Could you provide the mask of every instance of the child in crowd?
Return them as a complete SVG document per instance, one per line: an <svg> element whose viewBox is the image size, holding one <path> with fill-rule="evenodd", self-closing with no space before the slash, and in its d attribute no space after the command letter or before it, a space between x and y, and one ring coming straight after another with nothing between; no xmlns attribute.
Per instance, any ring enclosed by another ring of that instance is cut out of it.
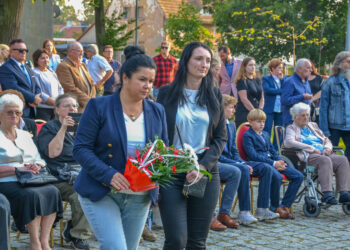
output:
<svg viewBox="0 0 350 250"><path fill-rule="evenodd" d="M266 115L261 109L254 109L249 112L247 117L249 124L250 122L251 128L243 135L243 145L248 158L247 160L267 163L272 170L272 178L268 193L270 193L271 204L269 209L279 214L282 219L294 219L294 215L291 215L290 208L302 183L304 177L302 173L292 167L286 165L286 164L275 150L270 140L270 137L267 132L263 131L265 125ZM289 182L288 188L280 205L280 188L283 178L281 174L283 174L288 178Z"/></svg>
<svg viewBox="0 0 350 250"><path fill-rule="evenodd" d="M218 165L220 176L220 180L225 182L225 188L223 193L218 218L213 217L211 224L211 229L216 231L224 230L228 227L233 228L237 228L239 224L248 225L257 222L257 219L250 213L251 207L250 201L249 184L250 175L260 178L259 187L259 191L257 205L258 209L256 215L259 220L265 220L277 218L280 216L279 215L268 210L269 200L269 189L267 189L271 182L272 170L268 164L257 162L244 162L241 158L236 147L236 129L234 124L228 120L233 117L235 110L235 106L237 102L236 98L224 94L223 97L225 109L226 126L228 137L228 139L223 152L218 161ZM236 223L229 215L235 195L238 190L239 206L240 210L237 221Z"/></svg>

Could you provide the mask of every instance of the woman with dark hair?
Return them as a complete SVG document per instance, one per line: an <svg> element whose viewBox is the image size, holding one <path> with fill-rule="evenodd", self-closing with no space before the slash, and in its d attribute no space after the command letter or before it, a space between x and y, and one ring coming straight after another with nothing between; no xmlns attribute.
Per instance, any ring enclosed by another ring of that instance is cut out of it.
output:
<svg viewBox="0 0 350 250"><path fill-rule="evenodd" d="M313 62L310 60L312 68L311 74L308 78L308 79L313 97L312 96L311 110L310 117L312 121L317 123L318 125L319 119L319 111L321 92L321 87L323 80L322 76L319 74Z"/></svg>
<svg viewBox="0 0 350 250"><path fill-rule="evenodd" d="M137 248L146 220L151 201L155 204L158 196L158 189L144 192L134 192L129 189L129 181L123 176L127 159L132 156L136 159L136 148L143 148L149 140L154 141L157 136L168 144L167 132L164 108L160 104L144 99L150 94L155 77L156 66L153 60L144 54L143 50L137 46L127 46L124 50L126 60L120 70L121 88L112 95L105 96L90 100L80 120L73 150L73 156L83 168L76 180L74 186L79 195L79 200L92 229L98 240L102 250L128 249L133 250ZM113 187L118 193L110 192Z"/></svg>
<svg viewBox="0 0 350 250"><path fill-rule="evenodd" d="M247 122L247 116L250 110L257 108L263 109L264 105L264 97L262 85L260 79L256 77L255 68L256 70L256 63L254 58L250 57L246 57L243 61L239 70L236 80L237 89L238 97L238 101L236 111L235 122L237 129L241 123Z"/></svg>
<svg viewBox="0 0 350 250"><path fill-rule="evenodd" d="M213 175L211 181L207 182L203 199L190 196L186 197L181 193L186 180L190 183L197 181L204 176L199 172L195 171L177 175L175 180L166 187L161 187L159 204L165 235L164 249L174 250L179 249L205 249L206 241L212 216L218 199L220 182L219 177L217 163L227 139L224 109L220 90L213 86L213 77L210 68L212 57L212 52L205 44L198 42L188 44L182 53L177 73L172 84L161 88L158 97L157 101L164 105L167 119L169 142L177 148L181 149L184 143L191 145L198 154L198 161L200 168L207 170Z"/></svg>
<svg viewBox="0 0 350 250"><path fill-rule="evenodd" d="M54 42L51 40L48 39L44 41L43 45L43 49L45 49L48 51L49 59L50 60L49 63L48 68L54 71L56 71L57 67L61 61L60 56L58 55L54 45Z"/></svg>
<svg viewBox="0 0 350 250"><path fill-rule="evenodd" d="M55 98L60 95L64 92L55 72L52 69L48 68L49 62L49 53L44 49L37 49L33 54L33 60L35 68L33 70L34 75L36 78L38 83L41 90L41 96L44 102L40 104L37 108L36 119L41 119L47 121L54 119L54 110Z"/></svg>

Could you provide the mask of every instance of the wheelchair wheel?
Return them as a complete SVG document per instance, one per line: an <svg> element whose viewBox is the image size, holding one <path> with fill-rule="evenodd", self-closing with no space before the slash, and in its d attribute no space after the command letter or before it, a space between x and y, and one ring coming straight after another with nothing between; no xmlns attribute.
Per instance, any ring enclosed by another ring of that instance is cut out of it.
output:
<svg viewBox="0 0 350 250"><path fill-rule="evenodd" d="M343 210L346 215L350 215L350 205L348 202L347 204L343 204L342 207Z"/></svg>
<svg viewBox="0 0 350 250"><path fill-rule="evenodd" d="M291 160L285 156L284 155L280 155L281 159L286 162L287 165L293 168L295 168L295 167Z"/></svg>
<svg viewBox="0 0 350 250"><path fill-rule="evenodd" d="M310 217L318 217L319 213L320 215L321 210L316 201L307 201L309 202L305 202L303 206L303 211L305 215L305 216Z"/></svg>

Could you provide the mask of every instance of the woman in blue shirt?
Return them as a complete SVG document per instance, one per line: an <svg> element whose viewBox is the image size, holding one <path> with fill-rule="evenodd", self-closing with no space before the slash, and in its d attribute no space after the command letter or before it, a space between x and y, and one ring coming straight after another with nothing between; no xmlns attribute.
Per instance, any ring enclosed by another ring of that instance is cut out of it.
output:
<svg viewBox="0 0 350 250"><path fill-rule="evenodd" d="M58 55L54 45L54 42L50 40L45 40L43 44L43 48L47 50L49 54L50 61L48 67L50 69L54 71L55 72L57 68L61 61L60 56Z"/></svg>
<svg viewBox="0 0 350 250"><path fill-rule="evenodd" d="M146 220L151 201L156 204L158 194L157 190L142 192L134 192L129 189L129 181L123 176L127 159L131 156L136 157L136 147L144 147L146 142L155 140L157 135L168 145L168 140L164 109L160 104L149 101L145 99L150 93L155 76L156 66L154 62L150 57L146 56L141 48L136 46L127 46L124 50L126 60L120 71L122 87L112 95L91 99L88 104L81 118L77 132L73 152L73 156L83 167L74 185L84 212L98 241L102 250L129 249L133 250L137 248ZM111 193L111 188L117 189L118 193Z"/></svg>

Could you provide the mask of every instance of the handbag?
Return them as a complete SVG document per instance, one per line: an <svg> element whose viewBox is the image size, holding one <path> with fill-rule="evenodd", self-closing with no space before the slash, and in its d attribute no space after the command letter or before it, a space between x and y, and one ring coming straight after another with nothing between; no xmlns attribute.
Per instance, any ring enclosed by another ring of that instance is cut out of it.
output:
<svg viewBox="0 0 350 250"><path fill-rule="evenodd" d="M192 184L190 183L186 180L183 187L182 191L183 195L187 197L192 196L198 198L203 198L208 180L208 178L207 176L203 176L197 183ZM184 142L183 144L182 138L177 125L176 124L176 129L183 149Z"/></svg>
<svg viewBox="0 0 350 250"><path fill-rule="evenodd" d="M25 171L21 170L18 168L15 169L15 173L17 177L18 182L23 186L37 186L52 183L59 181L58 180L55 176L51 175L46 168L47 167L42 167L38 174L33 174L33 173L29 171Z"/></svg>

